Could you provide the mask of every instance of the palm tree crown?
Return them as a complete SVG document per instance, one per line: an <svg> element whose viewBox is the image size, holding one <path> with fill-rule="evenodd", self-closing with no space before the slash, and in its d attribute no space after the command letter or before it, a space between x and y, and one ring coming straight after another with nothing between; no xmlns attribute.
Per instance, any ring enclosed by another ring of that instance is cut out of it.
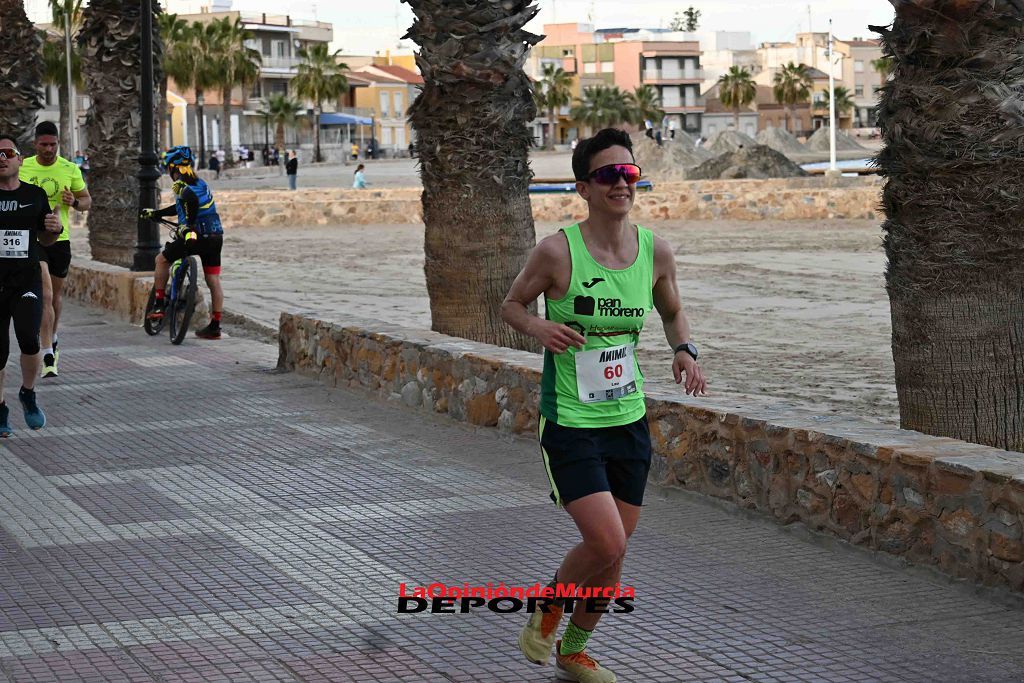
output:
<svg viewBox="0 0 1024 683"><path fill-rule="evenodd" d="M791 119L794 105L809 101L813 83L807 66L802 64L797 65L790 61L773 77L773 94L777 102L785 106Z"/></svg>
<svg viewBox="0 0 1024 683"><path fill-rule="evenodd" d="M723 74L718 80L719 92L719 98L723 105L733 110L735 129L739 129L739 111L755 101L757 94L757 86L748 70L742 67L732 66L727 73Z"/></svg>
<svg viewBox="0 0 1024 683"><path fill-rule="evenodd" d="M537 108L546 111L550 127L547 142L548 149L553 149L554 145L556 122L554 111L570 104L572 100L572 75L553 64L544 64L542 79L534 86L534 97Z"/></svg>
<svg viewBox="0 0 1024 683"><path fill-rule="evenodd" d="M626 120L635 124L642 124L649 119L656 128L665 117L665 111L661 108L660 95L654 87L647 85L642 85L634 88L632 92L625 94Z"/></svg>
<svg viewBox="0 0 1024 683"><path fill-rule="evenodd" d="M848 113L853 110L855 104L848 88L841 86L835 86L834 91L836 112L840 114ZM823 101L826 108L830 107L830 100L829 91L823 91L824 99Z"/></svg>
<svg viewBox="0 0 1024 683"><path fill-rule="evenodd" d="M325 101L336 100L348 89L348 82L343 72L348 66L338 60L342 51L329 52L327 43L318 43L299 50L298 55L300 59L297 76L293 79L292 84L298 96L311 100L316 107L314 126L314 160L320 162L320 139L319 120L320 110Z"/></svg>
<svg viewBox="0 0 1024 683"><path fill-rule="evenodd" d="M576 121L587 126L593 131L620 123L628 120L625 94L616 86L601 86L586 87L570 111L571 117Z"/></svg>

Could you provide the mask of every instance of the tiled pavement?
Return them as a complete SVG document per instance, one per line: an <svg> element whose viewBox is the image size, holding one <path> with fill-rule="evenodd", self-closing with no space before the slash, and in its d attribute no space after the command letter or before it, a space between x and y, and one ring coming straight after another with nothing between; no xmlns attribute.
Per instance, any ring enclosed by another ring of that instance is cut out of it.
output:
<svg viewBox="0 0 1024 683"><path fill-rule="evenodd" d="M237 338L175 347L92 311L69 307L64 328L60 379L40 385L40 400L51 420L45 431L29 433L15 413L16 437L0 443L0 681L551 681L553 669L524 663L513 644L524 615L396 614L397 583L522 584L548 577L576 535L568 518L550 505L535 444L377 402L360 393L328 390L303 377L273 372L277 349ZM649 490L649 503L628 555L624 580L638 590L635 613L609 616L593 639L593 652L624 681L1024 681L1024 610L1005 596L980 596L937 577L888 567L859 552L813 541L694 498ZM6 394L13 402L18 372L12 363Z"/></svg>

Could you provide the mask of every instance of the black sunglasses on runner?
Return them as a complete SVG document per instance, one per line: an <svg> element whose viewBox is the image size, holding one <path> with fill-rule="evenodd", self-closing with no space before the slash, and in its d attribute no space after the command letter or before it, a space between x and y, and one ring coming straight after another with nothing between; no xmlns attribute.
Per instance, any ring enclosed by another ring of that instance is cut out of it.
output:
<svg viewBox="0 0 1024 683"><path fill-rule="evenodd" d="M641 177L641 168L635 164L610 164L594 170L588 176L588 180L593 178L598 184L605 185L615 185L621 177L628 184L633 184L639 181Z"/></svg>
<svg viewBox="0 0 1024 683"><path fill-rule="evenodd" d="M14 158L20 156L20 152L16 148L10 147L0 147L0 158L5 160Z"/></svg>

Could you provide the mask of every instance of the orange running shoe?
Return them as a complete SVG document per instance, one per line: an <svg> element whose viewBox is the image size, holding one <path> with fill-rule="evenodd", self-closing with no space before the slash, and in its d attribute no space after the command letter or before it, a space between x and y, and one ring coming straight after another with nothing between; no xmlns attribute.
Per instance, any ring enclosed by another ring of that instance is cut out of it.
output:
<svg viewBox="0 0 1024 683"><path fill-rule="evenodd" d="M565 610L560 606L548 605L549 612L545 612L538 607L520 633L518 640L519 647L528 660L537 664L546 665L550 657L552 648L557 636L557 631Z"/></svg>
<svg viewBox="0 0 1024 683"><path fill-rule="evenodd" d="M556 642L556 679L564 681L574 681L580 683L615 683L617 679L615 674L601 665L584 651L568 655L560 655L560 648L561 640Z"/></svg>

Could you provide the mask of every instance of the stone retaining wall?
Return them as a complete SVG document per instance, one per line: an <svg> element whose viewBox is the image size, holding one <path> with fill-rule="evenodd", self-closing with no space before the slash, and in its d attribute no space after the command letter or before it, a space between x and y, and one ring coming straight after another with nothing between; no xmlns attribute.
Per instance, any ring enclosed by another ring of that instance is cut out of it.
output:
<svg viewBox="0 0 1024 683"><path fill-rule="evenodd" d="M1024 591L1024 455L854 420L785 409L759 414L729 405L653 391L646 397L656 454L650 477L656 483L693 490L769 514L784 524L798 521L810 528L956 576L1017 591ZM314 376L332 386L360 386L377 392L381 397L469 422L517 433L534 433L536 428L541 356L371 321L337 324L286 313L281 316L279 367Z"/></svg>
<svg viewBox="0 0 1024 683"><path fill-rule="evenodd" d="M69 299L108 310L136 325L141 325L145 309L152 286L153 272L134 272L122 267L76 257L71 264L68 276L65 281L63 293ZM204 299L202 285L200 284L195 312L190 326L195 329L208 323L208 309ZM199 281L203 278L200 270Z"/></svg>
<svg viewBox="0 0 1024 683"><path fill-rule="evenodd" d="M639 194L633 216L639 222L660 220L877 219L882 179L872 176L857 178L796 178L792 179L696 181L656 184L656 190ZM323 188L290 191L278 190L217 191L218 208L227 228L254 226L281 227L339 224L422 223L421 189L353 190ZM575 193L531 195L534 217L538 222L567 222L577 220L585 214L585 203ZM168 194L164 202L172 201Z"/></svg>

